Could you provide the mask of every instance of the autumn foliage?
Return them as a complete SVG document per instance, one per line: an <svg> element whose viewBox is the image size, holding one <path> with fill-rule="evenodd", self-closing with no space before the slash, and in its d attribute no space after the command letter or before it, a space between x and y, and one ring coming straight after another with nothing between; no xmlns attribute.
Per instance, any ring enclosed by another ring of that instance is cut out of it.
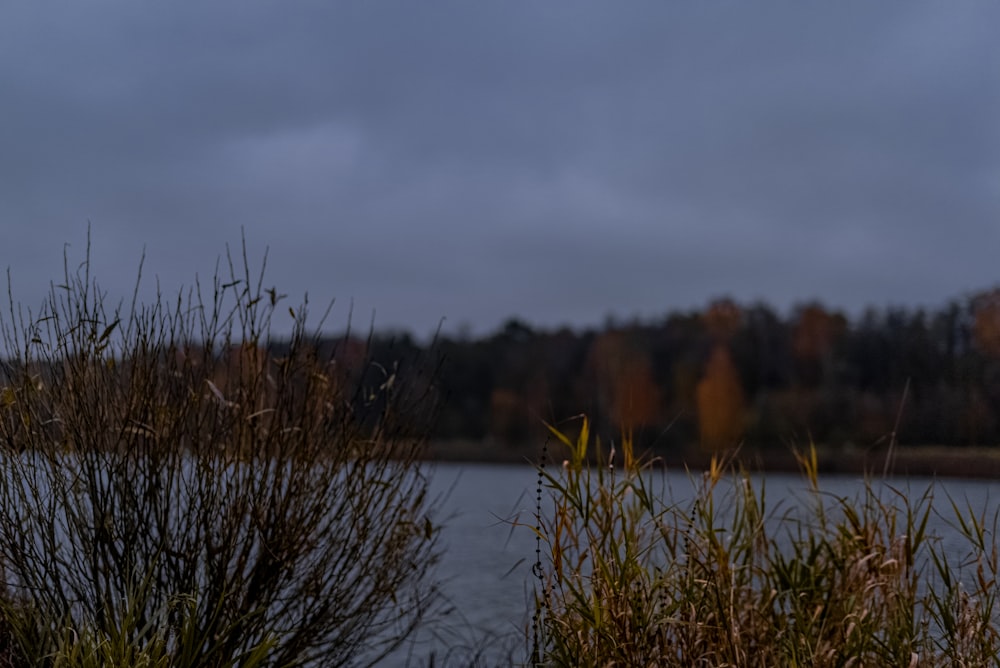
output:
<svg viewBox="0 0 1000 668"><path fill-rule="evenodd" d="M624 427L634 427L638 447L677 457L706 441L743 442L750 449L784 450L789 443L814 442L832 448L851 447L879 452L894 430L898 445L1000 446L1000 289L953 300L937 309L873 308L850 316L813 301L782 313L762 303L740 304L722 298L697 309L626 323L610 320L603 329L537 329L520 320L510 320L495 332L479 339L443 337L438 343L446 362L438 389L446 401L435 435L440 440L479 441L491 437L497 448L520 460L524 443L539 438L539 425L582 413L589 414L594 431L609 441ZM385 355L399 334L372 338L372 355Z"/></svg>
<svg viewBox="0 0 1000 668"><path fill-rule="evenodd" d="M652 424L660 417L661 403L660 391L652 377L648 357L641 349L632 344L623 332L608 332L596 338L591 348L589 363L595 376L601 404L616 426L622 429L627 430Z"/></svg>
<svg viewBox="0 0 1000 668"><path fill-rule="evenodd" d="M974 339L977 346L983 353L995 358L1000 358L1000 288L977 296L974 305Z"/></svg>
<svg viewBox="0 0 1000 668"><path fill-rule="evenodd" d="M727 348L718 344L713 350L708 362L704 376L698 384L696 391L696 398L700 441L703 447L710 450L718 450L738 444L744 428L746 411L744 393L730 354Z"/></svg>

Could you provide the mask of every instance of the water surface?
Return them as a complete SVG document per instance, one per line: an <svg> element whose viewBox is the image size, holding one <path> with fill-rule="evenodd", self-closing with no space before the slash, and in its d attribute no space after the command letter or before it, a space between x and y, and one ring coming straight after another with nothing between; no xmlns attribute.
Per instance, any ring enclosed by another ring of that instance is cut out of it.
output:
<svg viewBox="0 0 1000 668"><path fill-rule="evenodd" d="M528 527L512 525L518 520L534 525L537 475L532 467L524 465L436 464L433 470L433 489L444 496L442 542L443 553L439 571L451 611L433 632L424 630L411 650L425 659L430 650L435 653L439 666L446 655L445 665L461 665L470 648L485 650L483 665L503 665L524 656L523 633L530 623L534 579L530 571L535 559L536 540ZM915 501L934 483L934 507L939 511L930 518L927 531L940 536L946 552L955 559L964 558L967 548L952 525L954 517L948 495L963 507L967 503L990 520L1000 493L1000 481L912 478L873 483L890 499L889 485ZM765 484L768 507L777 514L801 505L807 497L808 483L801 475L776 473L754 476L754 485ZM853 498L864 489L861 475L827 475L820 478L820 489L831 495ZM689 501L698 482L682 470L660 474L673 502ZM406 659L394 658L390 665L407 665ZM420 665L412 658L408 665Z"/></svg>

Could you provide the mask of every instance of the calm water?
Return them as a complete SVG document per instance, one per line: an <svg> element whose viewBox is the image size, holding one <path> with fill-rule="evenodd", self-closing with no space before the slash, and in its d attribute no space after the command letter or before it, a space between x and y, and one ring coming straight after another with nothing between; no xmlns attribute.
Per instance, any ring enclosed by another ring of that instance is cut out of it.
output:
<svg viewBox="0 0 1000 668"><path fill-rule="evenodd" d="M530 618L532 591L531 565L535 556L535 536L527 527L512 527L510 522L518 517L532 523L535 504L536 473L530 466L466 465L436 465L434 469L434 490L447 495L444 507L445 526L442 533L444 552L439 571L451 611L433 630L425 630L410 649L415 660L401 653L386 665L426 665L429 652L434 652L437 665L468 665L469 648L485 648L484 665L505 665L524 656L523 632ZM946 521L951 514L946 492L962 506L967 501L978 511L994 512L996 499L1000 499L1000 481L937 480L935 484L934 505L944 516L932 516L928 530L941 536L946 552L950 548L959 559L966 554L965 547ZM792 507L806 490L806 483L799 475L768 474L765 479L769 509ZM861 476L821 476L821 489L834 495L852 497L862 488ZM665 480L674 501L681 502L692 495L692 485L685 472L668 473ZM894 479L889 484L917 498L927 489L931 479Z"/></svg>

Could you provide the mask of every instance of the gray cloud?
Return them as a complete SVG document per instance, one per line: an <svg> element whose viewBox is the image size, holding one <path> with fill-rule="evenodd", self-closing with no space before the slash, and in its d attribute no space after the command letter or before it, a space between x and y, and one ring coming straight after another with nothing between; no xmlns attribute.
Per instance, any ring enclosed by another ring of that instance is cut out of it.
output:
<svg viewBox="0 0 1000 668"><path fill-rule="evenodd" d="M135 3L107 0L83 4L66 1L6 8L0 22L0 219L5 237L0 262L11 265L19 297L32 304L60 267L63 241L79 253L87 219L92 220L96 270L107 285L129 285L144 244L150 270L171 288L211 272L217 255L245 229L255 257L270 245L269 278L289 293L354 302L363 320L374 307L380 323L428 331L442 318L487 330L514 312L539 323L598 323L606 313L653 315L723 294L787 305L814 297L854 310L870 303L935 303L997 282L995 255L1000 245L1000 52L992 33L1000 10L990 3L911 2L803 4L529 2L325 3Z"/></svg>

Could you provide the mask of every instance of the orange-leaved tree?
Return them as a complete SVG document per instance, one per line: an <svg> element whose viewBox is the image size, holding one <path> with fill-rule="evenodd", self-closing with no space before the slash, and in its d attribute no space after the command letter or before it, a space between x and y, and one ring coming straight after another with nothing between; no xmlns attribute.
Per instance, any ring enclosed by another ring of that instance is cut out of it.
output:
<svg viewBox="0 0 1000 668"><path fill-rule="evenodd" d="M743 434L745 422L745 401L744 392L736 369L731 358L728 348L720 344L713 349L707 364L705 372L696 389L696 399L700 440L703 447L710 450L718 450L736 445Z"/></svg>

